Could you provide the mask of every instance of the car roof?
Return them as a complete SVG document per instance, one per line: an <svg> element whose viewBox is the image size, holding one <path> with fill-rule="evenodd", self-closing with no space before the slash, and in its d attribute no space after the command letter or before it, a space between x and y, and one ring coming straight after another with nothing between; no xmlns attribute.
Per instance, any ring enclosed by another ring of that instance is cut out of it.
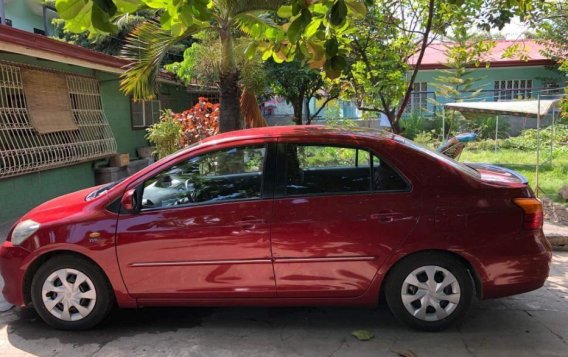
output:
<svg viewBox="0 0 568 357"><path fill-rule="evenodd" d="M271 138L290 137L321 138L322 136L335 137L343 137L351 139L362 138L370 138L376 140L384 140L395 139L396 135L386 131L369 128L349 128L334 126L312 125L289 125L287 126L273 126L238 130L219 134L202 140L200 144L218 144L229 141L260 138Z"/></svg>

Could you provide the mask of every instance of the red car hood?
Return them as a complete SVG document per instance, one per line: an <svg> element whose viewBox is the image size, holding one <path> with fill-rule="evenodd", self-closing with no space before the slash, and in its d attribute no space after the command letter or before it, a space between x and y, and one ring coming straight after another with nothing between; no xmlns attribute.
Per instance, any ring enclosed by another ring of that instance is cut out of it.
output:
<svg viewBox="0 0 568 357"><path fill-rule="evenodd" d="M476 170L481 176L481 180L489 183L509 185L524 185L528 184L528 180L524 176L517 172L506 168L489 164L475 163L466 163L466 165Z"/></svg>
<svg viewBox="0 0 568 357"><path fill-rule="evenodd" d="M71 219L82 212L89 203L84 199L88 194L97 188L91 187L86 189L85 189L60 196L46 202L34 208L22 217L21 220L31 219L39 223L47 223L54 222L61 219Z"/></svg>

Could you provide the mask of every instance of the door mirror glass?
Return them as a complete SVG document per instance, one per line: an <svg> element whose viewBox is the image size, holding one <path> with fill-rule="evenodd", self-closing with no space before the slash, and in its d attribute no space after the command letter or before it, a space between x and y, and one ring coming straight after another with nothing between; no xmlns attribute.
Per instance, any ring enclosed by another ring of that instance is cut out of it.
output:
<svg viewBox="0 0 568 357"><path fill-rule="evenodd" d="M137 202L137 196L136 189L130 189L122 196L121 203L122 210L134 213L138 211L139 209Z"/></svg>

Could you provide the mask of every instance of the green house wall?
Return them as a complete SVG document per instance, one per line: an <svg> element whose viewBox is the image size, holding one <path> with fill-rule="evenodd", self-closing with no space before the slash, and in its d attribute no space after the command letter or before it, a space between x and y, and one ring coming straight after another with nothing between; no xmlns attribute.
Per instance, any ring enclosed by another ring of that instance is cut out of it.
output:
<svg viewBox="0 0 568 357"><path fill-rule="evenodd" d="M30 209L50 199L66 193L93 186L94 182L93 161L9 178L0 179L0 224L13 220L19 217ZM5 61L36 66L43 68L63 71L71 73L94 76L99 80L103 109L116 139L118 152L128 152L131 157L136 157L136 149L143 146L147 146L144 129L133 129L131 125L131 116L130 99L119 91L119 79L117 75L66 64L42 60L15 54L0 53L0 61ZM182 108L185 91L169 85L163 85L164 89L175 95L175 103L178 107Z"/></svg>
<svg viewBox="0 0 568 357"><path fill-rule="evenodd" d="M502 80L532 80L533 97L540 90L544 89L547 82L553 81L559 83L562 88L565 78L564 74L560 71L542 66L523 66L519 67L500 68L496 67L472 69L472 73L467 77L479 80L472 86L474 90L482 89L484 91L491 91L489 92L482 92L474 99L481 101L493 101L494 82ZM416 82L427 82L428 86L427 88L428 92L433 92L436 90L433 84L438 82L437 77L448 75L441 70L422 70L417 73ZM452 101L450 98L436 97L436 101L443 103L447 103ZM429 104L429 110L433 111L433 105ZM434 93L429 93L428 97L432 98Z"/></svg>
<svg viewBox="0 0 568 357"><path fill-rule="evenodd" d="M5 11L6 19L12 20L12 27L26 31L34 32L34 28L44 30L44 24L43 15L38 15L33 12L29 4L30 0L5 0ZM34 0L38 5L34 5L35 8L41 8L41 0Z"/></svg>

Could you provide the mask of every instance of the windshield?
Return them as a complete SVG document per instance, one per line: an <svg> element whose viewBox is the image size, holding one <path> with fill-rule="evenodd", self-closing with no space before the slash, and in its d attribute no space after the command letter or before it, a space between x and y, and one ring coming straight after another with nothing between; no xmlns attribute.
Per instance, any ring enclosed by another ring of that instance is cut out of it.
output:
<svg viewBox="0 0 568 357"><path fill-rule="evenodd" d="M94 191L88 194L85 198L86 201L89 201L108 193L108 191L121 182L126 178L122 178L122 179L106 184L100 187Z"/></svg>
<svg viewBox="0 0 568 357"><path fill-rule="evenodd" d="M395 137L395 141L396 140L418 151L436 159L440 160L454 168L466 174L475 178L480 178L480 174L474 169L462 163L458 162L447 156L439 152L419 144L407 139L400 137Z"/></svg>

